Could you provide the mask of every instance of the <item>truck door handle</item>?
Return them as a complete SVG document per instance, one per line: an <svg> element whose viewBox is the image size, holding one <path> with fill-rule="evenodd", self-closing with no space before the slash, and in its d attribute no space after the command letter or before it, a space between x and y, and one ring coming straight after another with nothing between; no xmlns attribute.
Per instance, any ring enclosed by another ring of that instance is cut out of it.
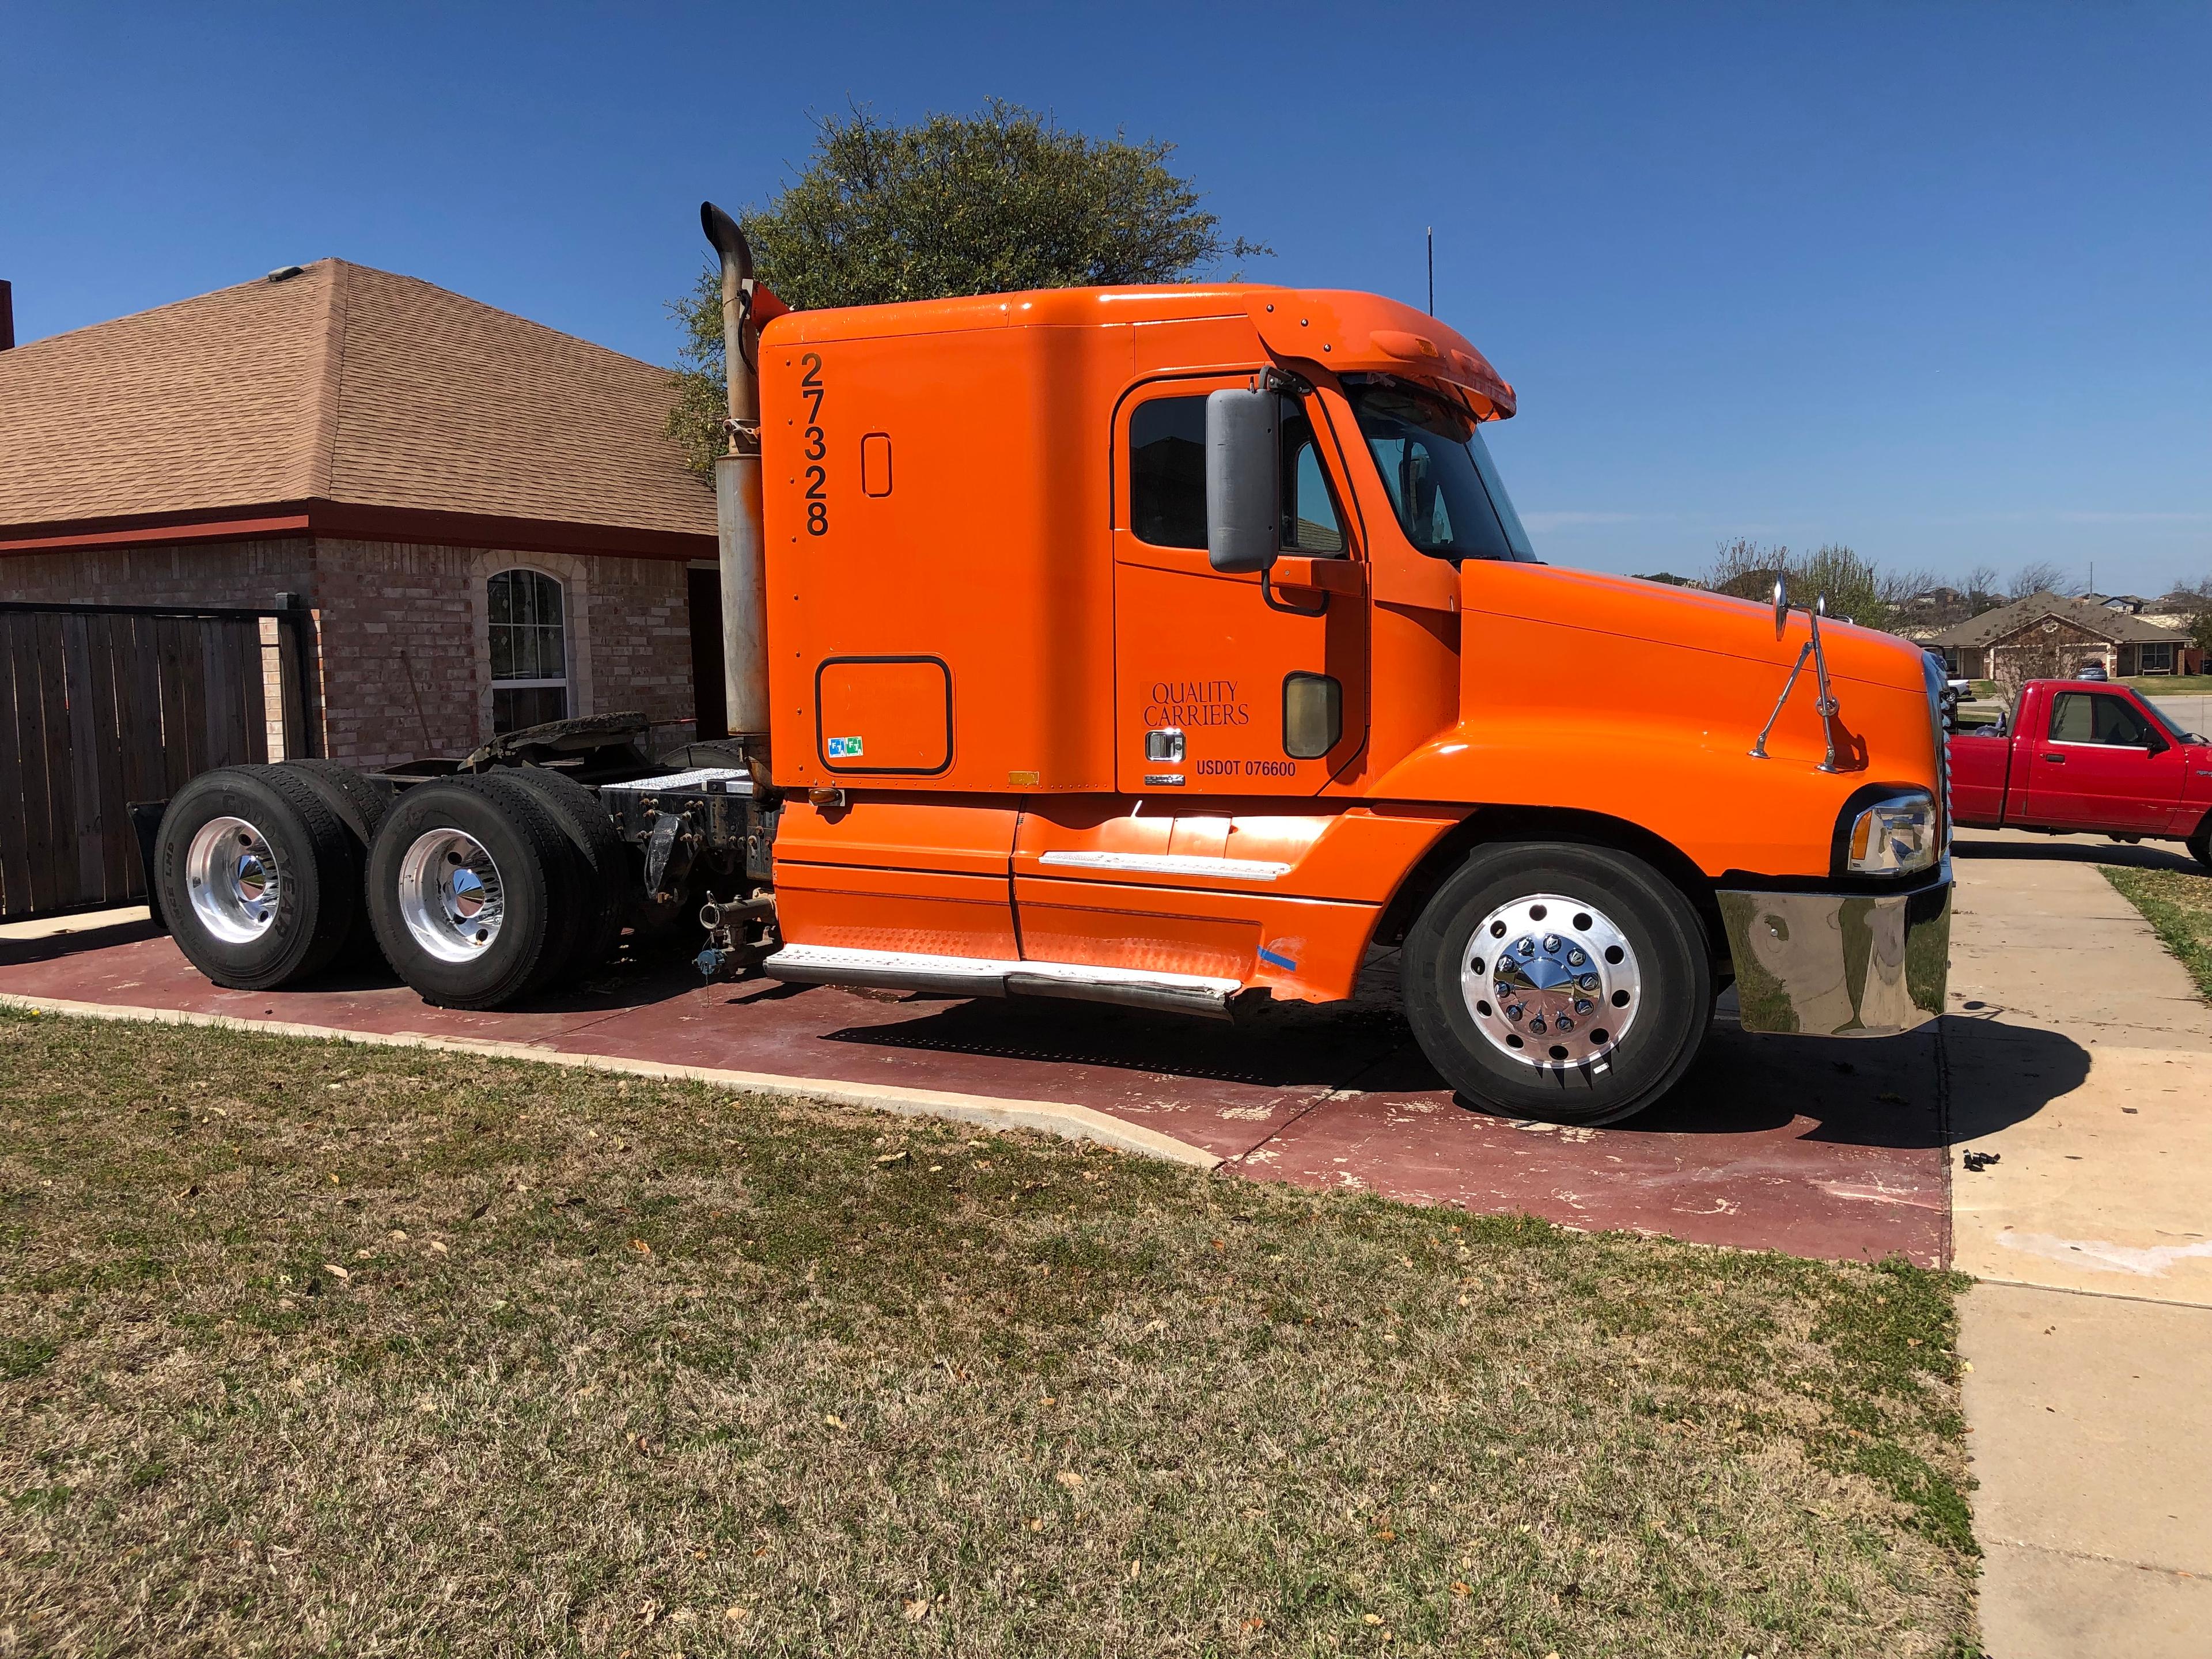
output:
<svg viewBox="0 0 2212 1659"><path fill-rule="evenodd" d="M2063 764L2065 757L2060 754L2046 752L2042 755L2041 758L2044 762L2053 764Z"/></svg>

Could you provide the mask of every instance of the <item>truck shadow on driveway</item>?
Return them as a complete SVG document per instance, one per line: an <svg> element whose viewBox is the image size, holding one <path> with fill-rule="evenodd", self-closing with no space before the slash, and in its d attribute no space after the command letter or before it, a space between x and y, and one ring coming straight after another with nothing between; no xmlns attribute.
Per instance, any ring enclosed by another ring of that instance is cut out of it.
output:
<svg viewBox="0 0 2212 1659"><path fill-rule="evenodd" d="M1959 859L2100 864L2196 874L2205 874L2205 868L2178 845L2114 842L2087 844L2077 839L2054 838L2049 841L1972 841L1961 838L1953 842L1953 857Z"/></svg>
<svg viewBox="0 0 2212 1659"><path fill-rule="evenodd" d="M1765 1136L1793 1131L1792 1139L1873 1148L1929 1151L1976 1139L2025 1119L2080 1085L2088 1074L2089 1054L2063 1034L1951 1018L1937 1030L1863 1044L1820 1038L1745 1035L1729 1018L1717 1020L1706 1050L1683 1084L1655 1108L1602 1133L1636 1136ZM1155 1089L1183 1079L1312 1102L1341 1093L1480 1112L1443 1085L1395 1011L1358 1004L1269 1006L1248 1023L1217 1024L1115 1008L976 1000L884 1009L890 1018L823 1032L830 1042L1142 1075Z"/></svg>
<svg viewBox="0 0 2212 1659"><path fill-rule="evenodd" d="M1267 1090L1333 1091L1402 1048L1411 1050L1410 1033L1395 1012L1343 1003L1315 1007L1267 1006L1233 1023L1068 1001L980 999L937 1002L929 1012L827 1032L825 1041L957 1054L977 1057L1139 1072L1164 1078L1192 1078ZM1443 1086L1413 1049L1431 1091ZM933 999L902 999L902 1010L929 1006Z"/></svg>

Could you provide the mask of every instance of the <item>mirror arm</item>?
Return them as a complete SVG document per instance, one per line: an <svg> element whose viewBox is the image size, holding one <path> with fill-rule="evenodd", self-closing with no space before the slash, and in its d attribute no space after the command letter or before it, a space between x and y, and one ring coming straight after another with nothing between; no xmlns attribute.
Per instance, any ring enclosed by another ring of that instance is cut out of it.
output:
<svg viewBox="0 0 2212 1659"><path fill-rule="evenodd" d="M1774 724L1778 719L1813 649L1809 641L1801 649L1774 707L1749 752L1752 757L1767 759L1765 743Z"/></svg>
<svg viewBox="0 0 2212 1659"><path fill-rule="evenodd" d="M1814 663L1817 690L1815 708L1823 726L1825 755L1819 771L1838 773L1833 721L1840 708L1832 690L1818 623L1825 610L1825 596L1820 596L1807 611L1810 632L1808 639L1801 649L1774 707L1748 752L1752 757L1767 759L1766 740L1784 709L1808 658ZM1778 578L1776 597L1778 607L1784 604L1784 592L1782 581ZM1787 608L1778 611L1778 620L1786 622Z"/></svg>
<svg viewBox="0 0 2212 1659"><path fill-rule="evenodd" d="M1809 644L1815 665L1818 691L1815 707L1823 726L1826 752L1820 771L1837 773L1833 723L1840 708L1832 691L1819 624L1825 610L1825 595L1820 595L1808 613L1810 629Z"/></svg>

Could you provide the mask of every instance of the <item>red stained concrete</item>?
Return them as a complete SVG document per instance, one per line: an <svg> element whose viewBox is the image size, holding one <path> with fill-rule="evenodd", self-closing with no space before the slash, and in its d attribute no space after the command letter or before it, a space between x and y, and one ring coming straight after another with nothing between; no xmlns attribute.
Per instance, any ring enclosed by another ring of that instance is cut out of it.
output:
<svg viewBox="0 0 2212 1659"><path fill-rule="evenodd" d="M1427 1066L1392 1010L1387 973L1354 1005L1264 1007L1249 1024L1228 1025L1080 1004L945 1000L757 981L703 987L684 963L620 968L580 990L526 1009L487 1015L434 1009L387 978L362 978L274 994L225 992L197 975L169 941L143 925L29 942L0 941L0 993L219 1014L368 1031L483 1038L661 1062L1085 1105L1170 1134L1228 1158L1224 1173L1492 1211L1525 1211L1582 1228L1633 1228L1710 1243L1835 1258L1948 1261L1948 1186L1938 1036L1859 1044L1745 1036L1724 1017L1698 1068L1670 1102L1626 1127L1594 1131L1511 1123L1461 1108Z"/></svg>

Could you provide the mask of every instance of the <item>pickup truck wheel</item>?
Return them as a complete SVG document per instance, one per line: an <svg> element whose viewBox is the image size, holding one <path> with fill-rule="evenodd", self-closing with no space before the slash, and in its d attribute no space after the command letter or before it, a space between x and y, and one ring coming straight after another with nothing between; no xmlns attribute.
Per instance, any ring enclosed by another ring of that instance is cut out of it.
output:
<svg viewBox="0 0 2212 1659"><path fill-rule="evenodd" d="M401 795L385 820L371 854L368 881L369 909L379 944L395 971L427 1001L437 1006L471 1009L500 1007L543 987L567 965L574 949L582 892L580 861L556 820L532 791L495 775L421 784Z"/></svg>
<svg viewBox="0 0 2212 1659"><path fill-rule="evenodd" d="M1709 1026L1714 981L1700 923L1680 892L1642 860L1601 846L1515 843L1481 848L1437 891L1410 933L1403 952L1406 1012L1424 1053L1452 1086L1480 1109L1504 1115L1586 1125L1619 1121L1653 1104L1680 1079L1701 1048Z"/></svg>
<svg viewBox="0 0 2212 1659"><path fill-rule="evenodd" d="M180 951L213 982L234 989L269 990L313 975L337 956L352 930L362 901L361 854L337 817L313 788L277 766L218 769L191 780L171 802L157 833L155 862L162 910Z"/></svg>
<svg viewBox="0 0 2212 1659"><path fill-rule="evenodd" d="M2199 862L2209 869L2212 869L2212 817L2208 817L2206 823L2201 825L2194 835L2188 838L2186 844L2190 852Z"/></svg>

